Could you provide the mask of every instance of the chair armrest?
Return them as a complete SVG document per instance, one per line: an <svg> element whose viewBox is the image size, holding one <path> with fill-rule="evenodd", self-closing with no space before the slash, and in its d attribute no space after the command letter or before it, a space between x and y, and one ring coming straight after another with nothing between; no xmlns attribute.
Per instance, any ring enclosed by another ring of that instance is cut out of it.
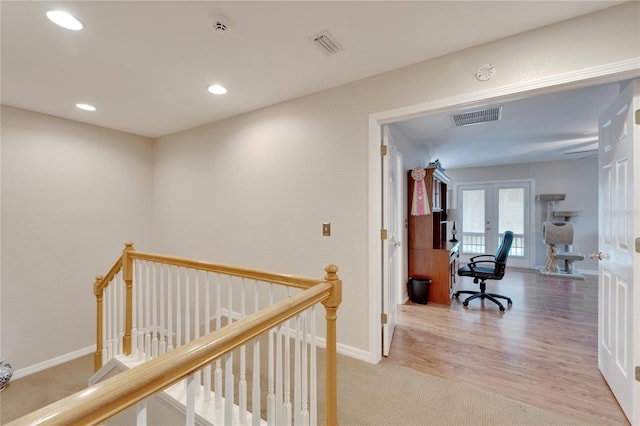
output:
<svg viewBox="0 0 640 426"><path fill-rule="evenodd" d="M488 257L494 259L495 259L495 256L493 255L487 254L483 254L481 255L477 255L470 258L470 261L475 261L473 260L479 258Z"/></svg>
<svg viewBox="0 0 640 426"><path fill-rule="evenodd" d="M496 260L481 260L477 261L469 262L467 265L471 271L475 272L475 267L479 265L482 266L482 264L489 264L493 265L494 269L496 269L498 265L502 263L498 262L494 261Z"/></svg>

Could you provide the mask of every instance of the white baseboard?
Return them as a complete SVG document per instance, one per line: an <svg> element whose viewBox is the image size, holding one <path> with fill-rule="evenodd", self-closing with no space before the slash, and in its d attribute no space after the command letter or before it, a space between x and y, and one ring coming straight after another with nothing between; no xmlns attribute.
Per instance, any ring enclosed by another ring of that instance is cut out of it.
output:
<svg viewBox="0 0 640 426"><path fill-rule="evenodd" d="M72 360L88 354L96 352L96 345L91 345L91 346L68 353L24 368L15 371L12 376L12 381L46 369Z"/></svg>
<svg viewBox="0 0 640 426"><path fill-rule="evenodd" d="M346 345L338 343L336 348L338 353L359 360L371 363L370 356L369 352Z"/></svg>

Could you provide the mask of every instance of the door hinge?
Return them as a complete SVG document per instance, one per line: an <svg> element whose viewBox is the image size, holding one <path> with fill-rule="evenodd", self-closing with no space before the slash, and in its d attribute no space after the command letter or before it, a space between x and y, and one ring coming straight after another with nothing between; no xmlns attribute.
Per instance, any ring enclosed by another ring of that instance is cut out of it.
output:
<svg viewBox="0 0 640 426"><path fill-rule="evenodd" d="M387 315L386 313L382 313L381 316L381 323L383 324L387 324L388 320Z"/></svg>
<svg viewBox="0 0 640 426"><path fill-rule="evenodd" d="M635 369L635 377L636 381L640 382L640 366L636 366Z"/></svg>
<svg viewBox="0 0 640 426"><path fill-rule="evenodd" d="M387 230L385 229L381 229L381 233L380 236L381 240L386 240L388 236L387 234Z"/></svg>
<svg viewBox="0 0 640 426"><path fill-rule="evenodd" d="M382 156L386 156L387 154L387 149L388 151L387 145L381 145L381 147L380 152Z"/></svg>
<svg viewBox="0 0 640 426"><path fill-rule="evenodd" d="M636 110L635 113L635 123L636 125L640 125L640 110Z"/></svg>
<svg viewBox="0 0 640 426"><path fill-rule="evenodd" d="M640 253L640 238L635 238L635 251L636 253Z"/></svg>

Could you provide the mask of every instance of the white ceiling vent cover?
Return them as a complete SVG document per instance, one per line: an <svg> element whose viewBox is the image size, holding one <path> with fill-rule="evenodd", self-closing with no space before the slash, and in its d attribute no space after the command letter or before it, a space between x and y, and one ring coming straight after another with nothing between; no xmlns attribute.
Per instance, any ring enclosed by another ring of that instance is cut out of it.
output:
<svg viewBox="0 0 640 426"><path fill-rule="evenodd" d="M502 117L502 105L500 106L494 107L457 114L451 116L456 127L465 126L494 121L500 121Z"/></svg>
<svg viewBox="0 0 640 426"><path fill-rule="evenodd" d="M316 45L316 47L326 55L329 56L336 54L344 49L334 36L330 34L327 30L324 30L308 38Z"/></svg>

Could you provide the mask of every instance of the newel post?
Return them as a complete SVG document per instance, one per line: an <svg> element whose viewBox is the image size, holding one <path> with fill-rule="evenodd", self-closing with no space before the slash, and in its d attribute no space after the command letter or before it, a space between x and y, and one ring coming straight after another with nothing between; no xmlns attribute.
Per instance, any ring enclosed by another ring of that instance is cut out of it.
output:
<svg viewBox="0 0 640 426"><path fill-rule="evenodd" d="M325 425L337 425L337 354L336 322L337 318L337 310L342 300L342 282L337 275L338 268L334 265L330 265L325 268L325 280L332 285L331 294L329 298L322 302L325 308L326 315L326 402Z"/></svg>
<svg viewBox="0 0 640 426"><path fill-rule="evenodd" d="M103 276L97 276L94 283L94 294L96 298L97 308L96 310L97 314L97 328L96 337L97 335L96 351L94 354L94 371L97 372L102 366L103 334L102 336L103 326L103 298L104 290L101 285L103 280Z"/></svg>
<svg viewBox="0 0 640 426"><path fill-rule="evenodd" d="M131 344L132 322L133 292L132 293L133 279L133 260L130 254L134 250L134 246L133 242L127 242L123 251L123 278L126 286L125 303L126 303L125 310L125 327L123 341L123 352L126 356L131 354Z"/></svg>

